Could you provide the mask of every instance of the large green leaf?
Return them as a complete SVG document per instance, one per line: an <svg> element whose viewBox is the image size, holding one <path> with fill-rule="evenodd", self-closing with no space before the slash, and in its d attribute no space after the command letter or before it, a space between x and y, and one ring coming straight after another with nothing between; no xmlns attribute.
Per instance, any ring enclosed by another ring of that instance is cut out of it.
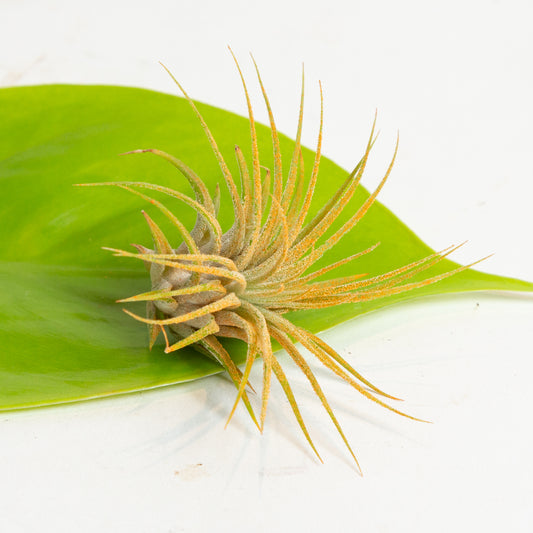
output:
<svg viewBox="0 0 533 533"><path fill-rule="evenodd" d="M145 205L137 198L115 188L83 189L72 187L73 183L127 179L157 182L189 193L187 183L173 168L151 155L120 157L116 154L138 148L158 148L179 156L203 178L212 190L223 179L200 126L184 99L145 90L102 86L40 86L0 90L0 193L2 200L0 223L0 409L11 409L78 400L149 388L193 379L221 371L215 363L189 349L166 356L161 349L147 350L147 333L139 324L122 313L114 300L148 290L148 278L141 266L126 259L118 259L101 250L101 246L124 247L133 241L151 245L149 233L139 212ZM380 248L339 272L381 273L426 255L432 251L382 205L376 204L358 227L337 246L324 261L332 261L380 241ZM415 292L357 305L351 304L320 311L294 313L291 319L315 331L400 300L424 295L458 291L493 289L533 291L533 284L470 270ZM249 155L249 125L246 119L216 108L199 105L233 171L237 172L232 155L236 143ZM324 158L314 204L315 211L347 176L347 172ZM269 129L262 127L259 132L262 163L271 167L272 161ZM178 203L170 205L189 226L194 222L194 213ZM232 218L226 191L222 195L222 223L229 227ZM368 193L361 189L348 210L352 212ZM290 154L294 142L282 137L282 153ZM452 268L455 264L446 260L430 273ZM312 165L313 153L305 150L306 168ZM230 345L238 359L240 351L239 342Z"/></svg>

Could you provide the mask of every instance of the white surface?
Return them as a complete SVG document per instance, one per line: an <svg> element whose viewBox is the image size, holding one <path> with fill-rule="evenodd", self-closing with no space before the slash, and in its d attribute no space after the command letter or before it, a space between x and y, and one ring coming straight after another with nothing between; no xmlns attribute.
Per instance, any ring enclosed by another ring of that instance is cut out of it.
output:
<svg viewBox="0 0 533 533"><path fill-rule="evenodd" d="M433 425L407 421L376 408L317 367L318 375L364 468L365 478L358 477L341 442L300 375L287 365L305 416L326 463L321 465L307 448L279 388L274 388L265 434L260 437L241 410L226 432L223 428L235 391L222 376L148 393L64 407L1 415L0 529L9 532L46 531L186 532L205 531L529 531L533 530L532 389L532 298L480 294L422 301L373 314L329 331L322 336L370 379L406 400L401 406L410 413L434 421ZM379 108L380 139L366 183L371 188L388 162L397 128L401 130L401 146L396 168L380 199L435 249L469 238L469 245L454 256L460 262L497 252L483 267L494 272L533 280L531 224L533 120L532 7L530 2L469 1L438 3L418 1L330 2L128 2L4 1L0 3L0 76L1 86L59 82L136 85L171 92L175 89L156 61L165 61L195 98L244 114L245 108L238 79L224 45L231 44L251 76L247 53L252 50L260 64L281 131L293 135L296 121L300 62L305 60L308 89L304 143L314 145L318 111L317 79L323 79L326 95L325 155L347 168L354 163L365 141L375 107Z"/></svg>

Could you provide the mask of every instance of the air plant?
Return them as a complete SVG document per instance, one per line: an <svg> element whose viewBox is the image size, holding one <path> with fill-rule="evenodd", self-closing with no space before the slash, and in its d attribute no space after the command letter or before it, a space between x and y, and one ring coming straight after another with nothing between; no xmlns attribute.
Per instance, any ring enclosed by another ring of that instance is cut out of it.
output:
<svg viewBox="0 0 533 533"><path fill-rule="evenodd" d="M123 303L146 302L146 318L124 309L132 318L148 325L150 350L161 333L164 337L167 354L189 346L214 359L224 368L237 388L237 395L229 416L230 421L241 400L256 426L263 430L273 375L278 380L290 404L299 425L313 451L322 460L312 440L280 361L273 351L272 339L276 340L306 377L358 466L356 457L315 375L297 343L302 346L328 369L369 400L404 417L419 420L395 408L385 401L398 399L381 390L367 380L322 339L284 317L290 311L322 308L383 298L432 284L470 267L475 263L418 281L412 279L441 261L459 247L454 246L383 274L371 276L361 273L325 280L320 276L372 252L379 243L318 269L312 267L346 234L353 229L373 205L392 170L398 149L398 140L388 168L376 189L340 228L326 234L349 202L360 183L376 138L375 119L362 157L343 184L312 218L308 217L320 166L323 119L323 96L320 84L321 114L314 164L307 180L301 145L304 93L303 73L298 124L294 151L287 167L282 160L278 135L270 103L255 61L254 65L269 118L274 158L273 169L261 166L254 116L246 83L238 62L233 55L241 79L249 115L252 160L250 168L239 146L234 147L240 174L240 191L208 126L189 95L167 69L198 118L217 159L232 200L234 224L224 233L217 217L220 203L219 188L212 194L198 175L177 157L156 149L133 150L130 154L152 153L168 161L187 179L194 193L194 199L173 189L149 183L130 181L85 184L119 187L144 199L169 220L183 240L177 247L147 212L143 213L153 238L153 249L136 244L136 253L109 248L116 256L133 258L144 262L150 272L151 290L118 301ZM142 191L151 191L178 199L196 211L198 219L190 232L162 202ZM260 414L256 416L249 397L251 368L256 359L262 359L263 373ZM219 338L235 338L247 343L247 352L243 371L235 364Z"/></svg>

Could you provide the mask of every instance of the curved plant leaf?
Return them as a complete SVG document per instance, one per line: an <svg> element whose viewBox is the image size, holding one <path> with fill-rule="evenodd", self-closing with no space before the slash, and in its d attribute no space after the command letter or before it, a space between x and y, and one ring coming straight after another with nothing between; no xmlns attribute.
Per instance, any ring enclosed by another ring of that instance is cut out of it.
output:
<svg viewBox="0 0 533 533"><path fill-rule="evenodd" d="M223 179L201 128L186 102L181 98L139 89L103 86L50 86L0 89L0 193L2 200L0 227L0 409L11 409L74 401L140 390L194 379L222 371L214 362L187 348L169 356L156 347L151 353L147 347L147 331L121 312L114 300L150 289L148 277L138 265L112 257L101 246L121 248L131 242L152 242L140 210L146 207L140 200L114 188L80 189L71 184L93 181L139 180L163 184L190 194L187 182L168 164L147 154L120 157L116 154L140 148L156 148L175 154L202 177L212 190ZM379 274L428 255L432 251L382 205L376 203L357 228L330 252L324 261L331 262L381 241L376 251L336 271L335 276L358 272ZM293 313L291 320L315 332L358 315L398 301L423 295L486 289L533 291L533 283L468 270L438 283L407 293L361 304L347 304L331 309ZM199 106L229 164L236 143L249 157L249 127L247 119L206 105ZM312 211L318 210L348 173L324 157ZM258 133L263 165L272 167L272 153L269 129L260 126ZM190 228L194 223L195 213L176 202L175 209ZM222 220L228 228L231 223L228 194L222 189ZM360 188L340 224L368 195ZM446 260L424 275L432 275L457 265ZM293 141L281 136L282 153L292 153ZM238 341L230 344L237 361L243 353ZM312 167L313 152L303 150L307 169ZM238 173L236 162L230 171Z"/></svg>

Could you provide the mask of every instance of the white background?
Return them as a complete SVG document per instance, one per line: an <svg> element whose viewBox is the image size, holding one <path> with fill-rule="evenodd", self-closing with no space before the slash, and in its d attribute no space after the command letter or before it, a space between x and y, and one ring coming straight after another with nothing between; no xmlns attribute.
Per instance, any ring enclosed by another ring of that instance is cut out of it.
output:
<svg viewBox="0 0 533 533"><path fill-rule="evenodd" d="M241 410L224 432L225 418L233 403L234 387L221 376L162 390L70 406L0 415L0 524L2 531L112 531L116 532L305 531L533 531L532 387L532 297L474 294L415 302L354 320L322 335L368 378L406 400L402 408L435 424L413 423L376 408L317 367L316 371L363 466L364 478L359 477L337 435L299 373L286 368L325 464L320 464L308 449L280 389L274 387L265 435L260 436ZM482 267L488 271L533 280L531 224L533 120L532 3L514 1L291 1L103 2L0 0L0 86L61 82L129 85L176 92L157 61L165 62L196 99L244 114L245 108L238 79L225 45L231 44L249 76L253 75L247 55L251 50L260 64L280 130L293 136L296 125L301 61L305 61L307 90L304 144L314 145L319 111L317 81L323 80L326 98L324 154L349 169L364 145L375 108L379 110L380 139L365 185L375 186L390 156L398 128L402 140L394 174L379 198L436 250L469 238L455 258L462 263L496 252ZM257 91L254 97L260 120L265 121Z"/></svg>

